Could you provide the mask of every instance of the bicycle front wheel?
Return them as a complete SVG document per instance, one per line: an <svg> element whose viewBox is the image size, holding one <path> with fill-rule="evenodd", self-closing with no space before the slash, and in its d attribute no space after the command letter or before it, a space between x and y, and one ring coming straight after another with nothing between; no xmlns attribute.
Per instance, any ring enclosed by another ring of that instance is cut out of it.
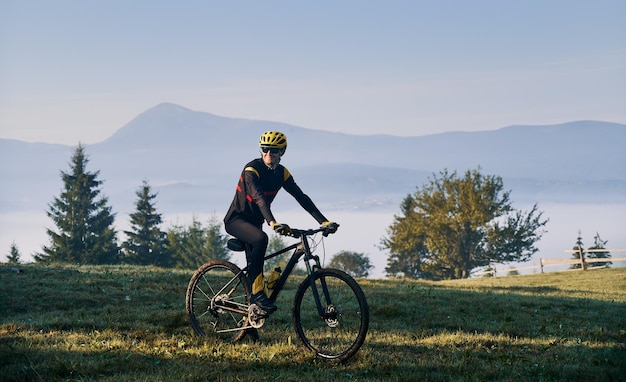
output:
<svg viewBox="0 0 626 382"><path fill-rule="evenodd" d="M196 334L203 336L213 335L225 340L234 342L243 338L247 332L243 329L247 324L248 317L244 313L247 309L247 302L249 301L250 289L246 275L234 264L227 261L215 260L202 265L194 274L190 280L186 294L186 310L193 329ZM240 309L240 313L232 311Z"/></svg>
<svg viewBox="0 0 626 382"><path fill-rule="evenodd" d="M354 355L362 345L367 333L369 322L369 309L364 293L356 281L350 276L342 271L334 269L319 269L312 274L299 286L294 300L293 311L293 323L297 334L304 346L313 351L319 356L326 359L343 361ZM319 296L322 312L318 310L317 300L316 296Z"/></svg>

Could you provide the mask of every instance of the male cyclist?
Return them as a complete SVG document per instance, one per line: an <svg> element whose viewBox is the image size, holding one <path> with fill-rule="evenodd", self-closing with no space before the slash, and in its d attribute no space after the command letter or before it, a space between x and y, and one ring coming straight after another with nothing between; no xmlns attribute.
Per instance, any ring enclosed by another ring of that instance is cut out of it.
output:
<svg viewBox="0 0 626 382"><path fill-rule="evenodd" d="M271 211L270 206L278 191L283 188L296 199L301 206L312 215L317 222L328 228L329 232L334 233L339 225L326 219L313 202L298 186L288 170L279 163L287 148L287 139L283 133L275 131L267 131L261 135L259 143L262 156L246 164L240 176L235 195L230 207L224 219L226 231L249 245L249 250L247 251L248 277L252 287L251 303L255 304L268 314L276 311L277 307L264 293L263 265L265 253L268 243L268 237L262 229L263 221L267 222L274 231L280 234L288 234L292 231L287 224L278 224Z"/></svg>

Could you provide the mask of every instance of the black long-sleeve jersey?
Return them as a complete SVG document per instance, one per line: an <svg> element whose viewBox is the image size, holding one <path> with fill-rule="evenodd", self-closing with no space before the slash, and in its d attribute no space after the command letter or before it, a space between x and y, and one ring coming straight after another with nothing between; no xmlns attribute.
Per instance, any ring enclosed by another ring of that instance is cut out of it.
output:
<svg viewBox="0 0 626 382"><path fill-rule="evenodd" d="M234 198L224 220L226 224L236 219L242 219L260 227L264 220L268 223L276 220L271 211L270 206L279 190L283 188L296 199L301 206L320 224L327 220L310 198L300 188L295 182L289 171L279 163L274 170L267 167L261 158L257 158L246 165L241 173Z"/></svg>

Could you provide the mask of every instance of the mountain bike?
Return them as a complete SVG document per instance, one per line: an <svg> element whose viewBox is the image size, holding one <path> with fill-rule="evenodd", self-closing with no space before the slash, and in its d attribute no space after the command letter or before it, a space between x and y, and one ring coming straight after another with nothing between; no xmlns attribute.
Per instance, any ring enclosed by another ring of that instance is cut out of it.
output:
<svg viewBox="0 0 626 382"><path fill-rule="evenodd" d="M265 261L290 251L294 251L268 297L274 303L300 259L305 265L307 276L297 289L292 306L292 322L297 335L304 346L323 359L343 361L353 356L364 343L369 325L369 309L365 295L355 279L341 270L321 267L319 256L312 254L315 248L317 235L321 233L325 238L329 233L326 227L315 229L292 229L290 236L299 239L296 243L265 256ZM213 335L227 341L235 342L244 338L248 333L256 334L256 329L261 328L269 317L255 304L250 304L251 288L247 275L247 267L241 269L236 265L226 260L212 260L199 267L191 278L186 293L186 310L195 333L204 336ZM234 251L247 251L246 245L238 239L229 239L227 246Z"/></svg>

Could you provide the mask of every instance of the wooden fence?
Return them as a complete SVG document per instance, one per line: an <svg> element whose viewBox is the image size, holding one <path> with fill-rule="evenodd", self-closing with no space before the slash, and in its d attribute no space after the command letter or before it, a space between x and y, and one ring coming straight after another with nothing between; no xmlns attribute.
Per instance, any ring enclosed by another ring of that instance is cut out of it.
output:
<svg viewBox="0 0 626 382"><path fill-rule="evenodd" d="M511 268L505 270L506 273L517 272L522 270L535 269L540 269L541 273L545 272L545 267L578 264L580 264L580 268L574 268L566 269L567 271L584 270L596 268L601 268L590 266L590 264L597 263L604 263L611 262L626 261L626 257L616 258L611 257L605 258L586 258L582 256L583 250L579 249L577 250L566 250L567 253L579 253L579 259L546 259L540 258L540 265ZM611 253L616 252L626 252L626 249L600 249L596 250L590 249L583 252L607 252ZM498 276L496 269L485 270L487 271L473 273L474 276L491 274L494 278Z"/></svg>
<svg viewBox="0 0 626 382"><path fill-rule="evenodd" d="M578 264L581 266L578 268L572 268L569 270L586 270L590 268L595 268L592 266L588 266L588 264L599 263L603 263L615 261L626 261L626 258L614 258L610 257L606 258L586 258L583 256L584 250L580 247L576 250L567 250L564 252L571 253L579 253L579 259L560 260L548 259L540 259L541 273L544 273L544 267L555 264ZM599 252L626 252L626 249L590 249L585 251L588 253Z"/></svg>

